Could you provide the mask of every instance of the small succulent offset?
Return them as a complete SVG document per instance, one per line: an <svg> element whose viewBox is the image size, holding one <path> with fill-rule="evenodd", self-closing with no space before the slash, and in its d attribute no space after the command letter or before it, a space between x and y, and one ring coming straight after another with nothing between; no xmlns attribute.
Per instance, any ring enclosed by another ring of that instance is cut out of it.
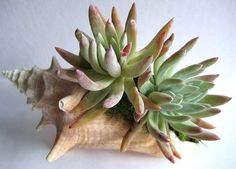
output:
<svg viewBox="0 0 236 169"><path fill-rule="evenodd" d="M173 22L173 18L160 30L147 46L140 50L136 50L137 42L136 7L134 2L131 8L124 27L122 25L115 7L112 8L111 20L105 18L96 7L89 5L89 19L94 39L78 29L74 33L80 44L80 50L78 55L56 47L57 52L74 67L63 70L54 57L49 69L43 70L36 67L25 70L6 71L2 73L15 84L21 92L25 93L27 97L27 103L32 103L33 107L42 111L43 115L37 129L47 124L54 124L58 130L54 145L47 158L49 161L53 161L75 146L115 149L119 149L123 152L127 150L157 155L158 147L167 159L174 163L174 156L180 159L180 154L178 153L170 136L174 131L180 140L197 142L201 140L218 140L218 136L206 130L215 127L202 119L217 114L221 111L216 107L229 101L230 97L208 94L208 90L214 86L213 82L218 76L217 74L199 75L208 67L216 62L218 58L212 58L176 71L174 69L187 52L194 46L197 38L192 39L174 54L166 59L166 55L174 39L174 33L167 37ZM125 118L115 118L115 114L120 114Z"/></svg>

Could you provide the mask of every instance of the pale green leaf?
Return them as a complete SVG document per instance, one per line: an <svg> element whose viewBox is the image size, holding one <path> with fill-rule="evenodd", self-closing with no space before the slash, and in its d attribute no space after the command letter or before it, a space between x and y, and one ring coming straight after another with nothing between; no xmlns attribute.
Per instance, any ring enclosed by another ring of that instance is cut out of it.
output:
<svg viewBox="0 0 236 169"><path fill-rule="evenodd" d="M218 106L222 105L226 103L230 100L231 100L231 98L226 96L218 95L207 95L198 102L200 103L210 104L212 106Z"/></svg>
<svg viewBox="0 0 236 169"><path fill-rule="evenodd" d="M173 99L170 95L160 92L151 92L148 96L148 98L154 102L154 103L158 104L162 104L171 102Z"/></svg>

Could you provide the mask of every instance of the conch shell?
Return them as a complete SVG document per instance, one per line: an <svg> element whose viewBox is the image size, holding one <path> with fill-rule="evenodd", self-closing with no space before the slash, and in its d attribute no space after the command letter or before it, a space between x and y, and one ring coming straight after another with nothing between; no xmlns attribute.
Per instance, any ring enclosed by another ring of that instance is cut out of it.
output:
<svg viewBox="0 0 236 169"><path fill-rule="evenodd" d="M55 58L53 58L50 68L46 70L43 70L36 67L29 70L22 70L6 71L2 73L17 86L20 92L24 93L27 97L27 103L32 104L35 109L42 111L42 117L37 127L37 129L49 124L55 125L57 132L54 144L47 157L47 161L53 161L64 155L67 151L76 146L80 148L95 148L119 150L123 138L127 132L131 127L127 121L119 117L114 117L109 114L101 113L99 117L89 123L74 128L70 128L70 125L78 118L67 112L75 107L83 96L87 92L76 83L62 79L58 77L58 71L63 71ZM128 151L143 153L158 156L162 156L161 151L155 139L147 131L144 126L135 136L128 148ZM175 136L173 140L178 140Z"/></svg>

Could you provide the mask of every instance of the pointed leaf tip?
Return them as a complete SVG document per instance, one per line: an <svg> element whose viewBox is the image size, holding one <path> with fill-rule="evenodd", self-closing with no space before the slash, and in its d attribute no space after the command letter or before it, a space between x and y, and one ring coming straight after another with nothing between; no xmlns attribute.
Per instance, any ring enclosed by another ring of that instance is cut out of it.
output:
<svg viewBox="0 0 236 169"><path fill-rule="evenodd" d="M102 14L98 8L99 7L95 6L95 9L100 16L104 23L106 23L106 19Z"/></svg>
<svg viewBox="0 0 236 169"><path fill-rule="evenodd" d="M70 64L76 67L80 67L82 62L81 58L79 56L72 53L61 48L57 47L55 47L55 49L61 57L65 60Z"/></svg>
<svg viewBox="0 0 236 169"><path fill-rule="evenodd" d="M220 140L220 137L217 135L213 133L209 132L205 130L200 133L198 134L192 134L188 135L189 137L203 140L212 141Z"/></svg>
<svg viewBox="0 0 236 169"><path fill-rule="evenodd" d="M209 129L215 129L216 127L210 123L207 122L199 118L194 119L192 120L193 122L194 123L200 127L202 128Z"/></svg>
<svg viewBox="0 0 236 169"><path fill-rule="evenodd" d="M137 17L136 5L134 2L131 7L125 24L125 30L128 26L128 25L132 19L136 21Z"/></svg>
<svg viewBox="0 0 236 169"><path fill-rule="evenodd" d="M210 104L210 105L216 107L214 106L219 106L224 104L230 101L232 98L227 96L217 95L206 95L204 98L199 101L199 103L203 103Z"/></svg>
<svg viewBox="0 0 236 169"><path fill-rule="evenodd" d="M132 43L130 41L123 49L121 55L121 56L125 56L124 57L129 55L130 51L132 47Z"/></svg>
<svg viewBox="0 0 236 169"><path fill-rule="evenodd" d="M76 77L78 81L78 82L81 86L82 87L85 89L92 91L98 91L103 89L107 87L112 83L114 79L109 77L105 78L102 79L98 81L94 81L89 77L82 71L78 69L76 69ZM95 72L94 74L90 75L95 77L97 76Z"/></svg>
<svg viewBox="0 0 236 169"><path fill-rule="evenodd" d="M162 49L163 45L168 33L169 33L171 26L172 28L173 19L172 19L167 23L166 23L150 42L141 50L137 52L135 57L139 58L140 59L149 55L153 55L154 59L155 60L159 55ZM130 61L132 61L131 59Z"/></svg>
<svg viewBox="0 0 236 169"><path fill-rule="evenodd" d="M198 37L196 37L192 39L185 44L180 50L180 51L187 52L195 45L198 39Z"/></svg>
<svg viewBox="0 0 236 169"><path fill-rule="evenodd" d="M135 20L133 18L127 25L126 30L127 34L127 38L128 42L131 42L132 44L131 53L132 53L136 50L137 36L137 25Z"/></svg>
<svg viewBox="0 0 236 169"><path fill-rule="evenodd" d="M159 57L162 56L167 52L168 52L168 51L174 40L174 33L172 33L170 37L164 42L163 46L159 55Z"/></svg>
<svg viewBox="0 0 236 169"><path fill-rule="evenodd" d="M104 18L100 13L94 6L90 5L89 8L89 18L90 24L94 37L96 37L99 31L105 39L106 36L105 33L105 25Z"/></svg>
<svg viewBox="0 0 236 169"><path fill-rule="evenodd" d="M172 27L174 20L174 18L171 18L167 23L166 25L169 25L166 27Z"/></svg>
<svg viewBox="0 0 236 169"><path fill-rule="evenodd" d="M203 69L204 69L212 65L217 62L218 58L219 57L214 57L209 59L208 59L201 62L198 64L202 64Z"/></svg>
<svg viewBox="0 0 236 169"><path fill-rule="evenodd" d="M116 80L118 81L114 82L113 86L114 86L109 93L109 94L106 99L105 99L103 103L103 107L107 108L111 108L117 104L119 103L119 102L122 98L124 91L124 81L123 79L119 79L121 80Z"/></svg>
<svg viewBox="0 0 236 169"><path fill-rule="evenodd" d="M119 38L121 37L124 30L123 25L122 27L122 23L119 16L117 11L115 7L113 5L111 17L112 17L112 22L116 30L117 34Z"/></svg>

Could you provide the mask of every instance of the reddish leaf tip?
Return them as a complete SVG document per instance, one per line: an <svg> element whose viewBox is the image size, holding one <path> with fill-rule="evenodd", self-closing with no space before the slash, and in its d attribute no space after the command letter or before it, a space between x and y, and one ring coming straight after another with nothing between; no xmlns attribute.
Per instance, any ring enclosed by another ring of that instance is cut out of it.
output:
<svg viewBox="0 0 236 169"><path fill-rule="evenodd" d="M59 53L60 50L61 52L61 48L57 47L54 47L57 52Z"/></svg>
<svg viewBox="0 0 236 169"><path fill-rule="evenodd" d="M89 10L94 10L94 7L91 3L89 6Z"/></svg>
<svg viewBox="0 0 236 169"><path fill-rule="evenodd" d="M129 53L132 47L132 43L130 41L123 49L121 53L122 56L128 56Z"/></svg>
<svg viewBox="0 0 236 169"><path fill-rule="evenodd" d="M172 162L174 165L175 161L173 156L169 156L168 158L170 162Z"/></svg>
<svg viewBox="0 0 236 169"><path fill-rule="evenodd" d="M220 140L221 139L217 134L215 137L215 140Z"/></svg>
<svg viewBox="0 0 236 169"><path fill-rule="evenodd" d="M78 69L76 69L76 75L79 76L83 75L83 72Z"/></svg>
<svg viewBox="0 0 236 169"><path fill-rule="evenodd" d="M78 32L79 30L80 29L76 28L75 32Z"/></svg>

